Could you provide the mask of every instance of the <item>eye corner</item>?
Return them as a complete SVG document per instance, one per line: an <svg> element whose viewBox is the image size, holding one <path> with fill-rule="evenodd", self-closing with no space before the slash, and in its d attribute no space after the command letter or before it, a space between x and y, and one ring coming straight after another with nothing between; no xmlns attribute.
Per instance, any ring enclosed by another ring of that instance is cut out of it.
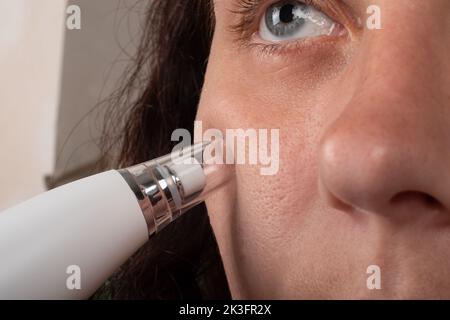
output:
<svg viewBox="0 0 450 320"><path fill-rule="evenodd" d="M353 37L359 35L364 29L363 23L361 18L346 1L342 0L333 0L329 1L320 1L321 5L327 10L330 17L337 21L343 26L348 29L350 36ZM315 0L309 0L312 1L317 1Z"/></svg>

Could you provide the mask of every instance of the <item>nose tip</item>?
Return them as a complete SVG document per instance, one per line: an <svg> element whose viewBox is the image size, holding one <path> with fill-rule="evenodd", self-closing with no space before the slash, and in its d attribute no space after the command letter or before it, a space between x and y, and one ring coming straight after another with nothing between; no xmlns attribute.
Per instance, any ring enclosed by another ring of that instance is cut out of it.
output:
<svg viewBox="0 0 450 320"><path fill-rule="evenodd" d="M329 200L329 204L336 208L350 208L392 217L406 211L415 212L433 209L443 210L443 205L437 191L436 177L428 155L418 154L405 143L401 143L367 134L358 134L344 130L335 130L325 136L321 144L319 167L321 184Z"/></svg>

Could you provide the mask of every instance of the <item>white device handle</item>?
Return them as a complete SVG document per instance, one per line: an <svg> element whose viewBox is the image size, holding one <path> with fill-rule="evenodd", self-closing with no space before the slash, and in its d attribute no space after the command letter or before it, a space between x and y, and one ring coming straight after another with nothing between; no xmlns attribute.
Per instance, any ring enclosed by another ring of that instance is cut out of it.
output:
<svg viewBox="0 0 450 320"><path fill-rule="evenodd" d="M10 209L0 213L0 299L88 299L107 279L122 264L139 248L148 240L149 236L146 222L135 195L119 172L113 170L80 180L47 192Z"/></svg>

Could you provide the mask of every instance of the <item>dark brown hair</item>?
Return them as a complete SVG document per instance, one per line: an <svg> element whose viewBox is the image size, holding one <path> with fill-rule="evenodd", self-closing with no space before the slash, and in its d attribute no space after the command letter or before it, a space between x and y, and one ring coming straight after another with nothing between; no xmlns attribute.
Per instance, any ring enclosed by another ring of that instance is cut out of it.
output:
<svg viewBox="0 0 450 320"><path fill-rule="evenodd" d="M193 131L193 126L204 78L214 27L214 18L211 0L151 0L149 4L142 32L142 37L135 56L120 88L113 96L106 124L104 144L105 154L118 146L119 152L118 157L115 161L117 167L125 167L146 161L169 152L176 142L171 143L171 133L178 128L184 128ZM129 260L104 286L94 298L131 299L229 299L230 295L217 245L211 228L205 206L199 206L180 218L155 237ZM121 136L112 142L108 137L117 136L117 132Z"/></svg>

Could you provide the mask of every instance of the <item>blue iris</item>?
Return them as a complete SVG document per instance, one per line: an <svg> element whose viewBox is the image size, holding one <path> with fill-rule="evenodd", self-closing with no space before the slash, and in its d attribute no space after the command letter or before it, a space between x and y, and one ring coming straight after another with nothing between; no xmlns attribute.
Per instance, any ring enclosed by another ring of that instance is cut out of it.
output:
<svg viewBox="0 0 450 320"><path fill-rule="evenodd" d="M303 25L306 21L305 17L308 10L308 5L294 1L283 1L277 3L273 5L266 11L265 18L266 25L268 29L273 35L281 37L288 37L294 35Z"/></svg>

